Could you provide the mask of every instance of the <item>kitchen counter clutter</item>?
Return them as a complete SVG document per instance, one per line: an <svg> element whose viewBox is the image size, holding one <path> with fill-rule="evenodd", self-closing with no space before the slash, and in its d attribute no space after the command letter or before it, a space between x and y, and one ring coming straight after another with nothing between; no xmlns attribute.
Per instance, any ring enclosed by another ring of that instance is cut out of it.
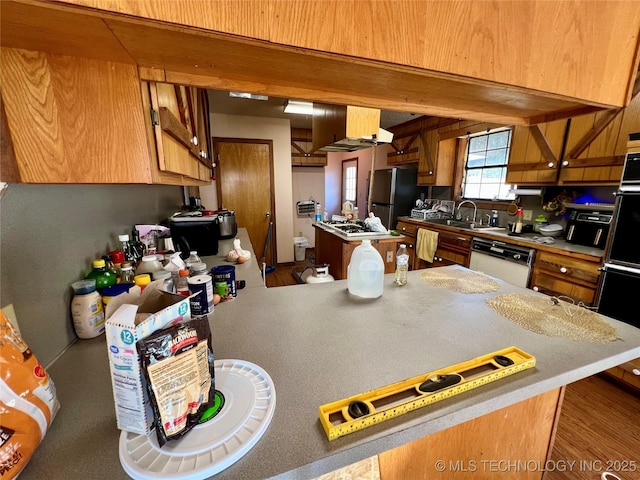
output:
<svg viewBox="0 0 640 480"><path fill-rule="evenodd" d="M532 239L535 237L541 237L541 235L536 233L526 233L519 235L510 235L506 228L500 230L477 228L479 229L462 228L454 226L445 225L439 221L435 223L428 220L421 220L408 217L399 217L398 220L404 223L414 225L413 230L420 228L434 228L452 232L463 233L472 236L499 240L518 245L554 253L567 253L577 257L589 260L601 260L604 253L602 249L574 244L566 241L560 238L554 238L554 243L548 244L536 242ZM406 233L399 227L398 230L402 233Z"/></svg>
<svg viewBox="0 0 640 480"><path fill-rule="evenodd" d="M399 453L431 439L454 450L452 460L464 460L452 445L457 434L476 422L491 421L473 430L497 449L497 458L514 444L522 444L523 459L531 461L535 445L542 445L542 452L535 457L544 461L552 438L554 413L564 385L640 357L640 329L607 318L621 340L604 343L587 343L536 334L507 320L489 307L486 301L500 294L541 295L497 280L499 287L495 292L467 294L436 287L422 279L423 271L410 271L407 286L393 286L393 275L385 275L384 294L378 299L367 301L348 296L346 281L272 288L242 289L235 300L218 304L210 318L215 359L237 359L258 365L271 376L278 398L273 418L262 438L243 458L213 477L217 479L312 478L379 453L381 472L389 478L402 478L389 460ZM21 477L26 479L47 478L127 478L118 456L120 433L116 428L106 348L104 337L77 342L48 369L56 385L62 409ZM537 358L534 367L329 442L318 418L318 406L513 346ZM508 425L493 422L501 408L524 412L519 418L539 419L527 405L545 398L547 429L518 426L510 416ZM449 472L437 473L434 458L421 452L418 461L431 478L446 478ZM246 277L248 288L253 261L239 266L237 278ZM448 266L446 272L469 272L461 266ZM477 445L475 436L464 445ZM232 398L224 408L234 408Z"/></svg>
<svg viewBox="0 0 640 480"><path fill-rule="evenodd" d="M407 236L409 249L413 257L410 261L414 269L456 264L479 270L486 268L499 269L504 274L501 278L508 280L516 275L514 271L517 267L512 263L506 262L498 266L495 260L491 260L492 265L486 264L479 268L479 262L472 263L471 259L475 245L474 237L496 241L536 250L532 260L525 262L530 270L517 275L522 280L517 283L548 295L570 297L575 303L582 302L589 306L593 304L600 274L599 269L602 265L603 250L597 248L573 244L559 238L553 238L553 243L538 243L534 238L542 238L540 234L529 233L518 235L510 235L506 229L483 228L463 228L453 225L447 225L445 220L432 221L401 217L398 222L398 230ZM433 263L426 262L415 255L417 233L420 228L438 231L438 244ZM483 258L491 258L485 254ZM494 270L493 275L499 275Z"/></svg>

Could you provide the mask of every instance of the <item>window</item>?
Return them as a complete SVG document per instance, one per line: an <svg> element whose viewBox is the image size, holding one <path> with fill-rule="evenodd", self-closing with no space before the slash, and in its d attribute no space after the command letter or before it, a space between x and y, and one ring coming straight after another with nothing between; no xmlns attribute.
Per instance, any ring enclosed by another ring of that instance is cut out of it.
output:
<svg viewBox="0 0 640 480"><path fill-rule="evenodd" d="M343 203L346 201L350 201L356 207L357 183L357 158L343 161L342 166L343 173L342 182L342 193Z"/></svg>
<svg viewBox="0 0 640 480"><path fill-rule="evenodd" d="M509 200L515 198L515 194L509 192L511 185L505 183L506 177L506 168L508 162L511 138L511 130L507 129L473 136L469 138L467 149L467 156L464 173L462 197L467 198L491 200Z"/></svg>

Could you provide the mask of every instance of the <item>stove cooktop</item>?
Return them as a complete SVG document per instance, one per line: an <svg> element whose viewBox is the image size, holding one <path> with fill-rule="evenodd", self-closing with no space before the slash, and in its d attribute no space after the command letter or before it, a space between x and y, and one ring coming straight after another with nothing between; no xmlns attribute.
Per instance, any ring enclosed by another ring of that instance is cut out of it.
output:
<svg viewBox="0 0 640 480"><path fill-rule="evenodd" d="M338 232L348 237L363 237L381 235L381 232L371 232L365 225L352 222L318 222L318 224L327 229Z"/></svg>

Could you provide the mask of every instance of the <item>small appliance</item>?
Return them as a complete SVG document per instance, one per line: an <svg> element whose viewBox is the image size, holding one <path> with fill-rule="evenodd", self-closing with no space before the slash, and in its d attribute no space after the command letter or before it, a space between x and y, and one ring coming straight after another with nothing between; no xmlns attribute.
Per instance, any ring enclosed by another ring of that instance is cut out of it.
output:
<svg viewBox="0 0 640 480"><path fill-rule="evenodd" d="M571 212L567 225L566 241L572 243L604 249L606 243L611 222L613 215L612 213L595 212L582 212L575 210Z"/></svg>

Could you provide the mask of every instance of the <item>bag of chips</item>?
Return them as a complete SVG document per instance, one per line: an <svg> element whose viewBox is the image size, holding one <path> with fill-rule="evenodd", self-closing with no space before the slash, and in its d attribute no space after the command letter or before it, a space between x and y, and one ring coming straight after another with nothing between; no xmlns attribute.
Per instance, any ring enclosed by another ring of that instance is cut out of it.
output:
<svg viewBox="0 0 640 480"><path fill-rule="evenodd" d="M161 448L167 441L180 438L197 424L200 416L214 402L215 390L214 361L211 344L211 334L207 315L187 321L157 332L137 342L142 369L147 380L147 385L154 412L154 422L158 442Z"/></svg>
<svg viewBox="0 0 640 480"><path fill-rule="evenodd" d="M25 466L44 437L56 414L59 409L59 405L54 385L46 371L2 311L0 311L0 479L14 479Z"/></svg>

